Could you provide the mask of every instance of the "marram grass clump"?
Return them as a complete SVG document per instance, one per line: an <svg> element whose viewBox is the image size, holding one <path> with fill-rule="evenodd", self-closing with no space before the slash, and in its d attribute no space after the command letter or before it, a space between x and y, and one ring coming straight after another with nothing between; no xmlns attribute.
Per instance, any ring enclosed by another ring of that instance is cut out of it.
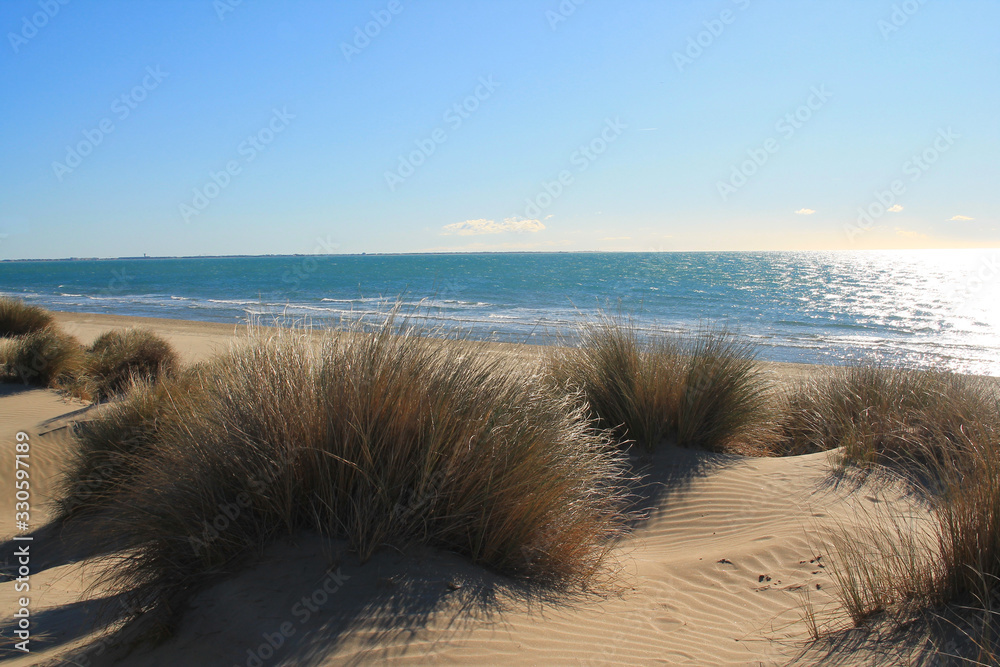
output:
<svg viewBox="0 0 1000 667"><path fill-rule="evenodd" d="M52 326L36 331L0 341L0 381L11 382L70 390L80 387L84 364L84 350L77 340Z"/></svg>
<svg viewBox="0 0 1000 667"><path fill-rule="evenodd" d="M921 618L930 620L955 648L944 658L995 665L999 656L996 601L1000 596L1000 437L1000 400L996 380L964 376L942 371L913 371L874 365L838 369L792 394L782 421L783 447L792 454L838 449L840 464L877 470L919 491L917 507L905 512L875 511L854 525L834 531L831 544L832 570L843 609L856 625L888 624L901 629ZM884 487L886 478L879 477L877 483Z"/></svg>
<svg viewBox="0 0 1000 667"><path fill-rule="evenodd" d="M866 364L832 369L822 377L803 385L788 398L781 420L782 450L791 455L841 448L840 456L843 462L863 465L895 463L912 466L962 465L967 440L964 430L967 424L1000 423L996 407L995 386L984 380L942 371L922 371L899 369L876 364Z"/></svg>
<svg viewBox="0 0 1000 667"><path fill-rule="evenodd" d="M253 336L196 371L194 399L151 398L150 389L137 384L125 399L130 407L104 413L89 425L84 458L115 452L109 482L90 500L88 526L96 539L121 556L99 583L123 594L130 608L161 629L173 626L188 598L223 575L237 571L266 545L303 529L346 540L364 560L382 545L416 542L448 549L504 574L554 586L580 585L599 571L613 541L625 528L628 474L622 453L588 420L577 396L553 394L541 374L521 369L471 343L435 344L410 331L397 332L390 322L374 335L329 335L322 340L288 331ZM241 510L227 514L223 529L216 526L221 510L235 503ZM77 463L78 471L100 468L100 463ZM109 447L94 443L106 436Z"/></svg>
<svg viewBox="0 0 1000 667"><path fill-rule="evenodd" d="M88 372L92 386L92 395L99 401L120 393L134 381L153 381L175 373L178 367L177 355L166 340L149 330L137 328L111 330L98 337L88 350Z"/></svg>
<svg viewBox="0 0 1000 667"><path fill-rule="evenodd" d="M87 384L84 379L85 361L83 348L75 338L63 332L54 321L52 314L43 308L26 304L21 300L0 296L0 382L16 382L62 390L81 398L89 398Z"/></svg>
<svg viewBox="0 0 1000 667"><path fill-rule="evenodd" d="M56 501L60 520L67 520L102 511L122 489L128 487L139 470L138 463L153 452L167 423L181 412L178 405L198 400L200 384L199 366L158 381L137 380L130 383L119 400L99 406L96 418L78 422L74 428L77 445L61 479L61 488Z"/></svg>
<svg viewBox="0 0 1000 667"><path fill-rule="evenodd" d="M755 360L753 347L724 331L703 331L689 338L671 337L655 334L641 337L631 322L617 318L604 317L585 326L581 343L557 350L551 359L550 372L559 390L580 390L592 414L604 428L611 429L621 441L634 441L649 450L668 438L680 445L719 451L735 448L765 453L773 436L768 400L772 385Z"/></svg>
<svg viewBox="0 0 1000 667"><path fill-rule="evenodd" d="M53 324L53 316L46 310L37 306L28 305L21 300L8 297L0 297L0 337L7 337L20 336L44 330Z"/></svg>
<svg viewBox="0 0 1000 667"><path fill-rule="evenodd" d="M932 482L926 490L924 507L896 514L883 509L861 519L860 523L834 531L831 543L831 571L837 584L837 595L845 614L858 626L876 627L885 625L896 631L915 625L927 625L942 639L936 643L953 647L939 657L953 659L958 655L966 656L957 664L998 664L1000 645L997 601L1000 597L1000 475L1000 433L994 425L973 422L966 424L956 443L958 467L942 458L921 468Z"/></svg>

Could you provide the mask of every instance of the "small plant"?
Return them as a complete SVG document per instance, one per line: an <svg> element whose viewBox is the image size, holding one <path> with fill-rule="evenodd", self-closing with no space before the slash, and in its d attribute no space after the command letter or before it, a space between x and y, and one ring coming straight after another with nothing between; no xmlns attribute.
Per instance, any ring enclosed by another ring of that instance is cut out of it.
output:
<svg viewBox="0 0 1000 667"><path fill-rule="evenodd" d="M722 451L740 441L751 441L765 449L770 437L768 427L770 414L766 408L770 384L754 360L753 349L723 331L704 331L688 341L660 335L641 337L631 322L606 317L585 327L581 344L557 352L551 362L550 371L559 388L579 388L591 412L602 426L613 431L620 440L631 439L650 450L665 439L671 438L681 445Z"/></svg>
<svg viewBox="0 0 1000 667"><path fill-rule="evenodd" d="M901 475L906 484L915 485L927 507L893 515L881 510L836 531L833 547L835 577L842 606L856 625L887 622L901 628L920 616L937 618L939 627L951 616L966 620L960 624L947 620L955 629L973 625L972 617L983 617L979 637L961 629L966 650L946 654L952 659L964 654L991 656L996 650L994 606L1000 592L1000 415L996 385L986 380L939 372L916 372L872 366L842 369L798 394L790 403L793 408L783 423L786 447L792 452L815 451L842 447L841 462L879 469L890 478Z"/></svg>
<svg viewBox="0 0 1000 667"><path fill-rule="evenodd" d="M177 356L168 342L151 331L144 329L131 328L114 330L102 334L89 349L88 371L92 382L92 393L97 400L102 400L120 393L134 381L155 381L160 378L175 373L178 365Z"/></svg>
<svg viewBox="0 0 1000 667"><path fill-rule="evenodd" d="M959 465L966 439L962 433L966 423L996 423L1000 416L996 411L995 389L977 379L936 371L914 371L875 365L862 365L834 369L824 377L803 386L789 398L781 420L782 450L791 455L841 448L842 462L865 466L895 462L913 467L928 466L940 468L939 464Z"/></svg>
<svg viewBox="0 0 1000 667"><path fill-rule="evenodd" d="M768 400L772 390L771 384L755 361L753 347L728 333L708 331L700 334L686 350L687 369L681 402L677 410L677 444L719 451L741 440L745 447L755 447L760 451L767 451L772 441L772 414L768 406Z"/></svg>
<svg viewBox="0 0 1000 667"><path fill-rule="evenodd" d="M8 340L0 350L0 377L4 381L67 389L79 386L80 375L84 366L84 356L82 347L75 338L63 333L54 327L48 327Z"/></svg>
<svg viewBox="0 0 1000 667"><path fill-rule="evenodd" d="M44 330L53 324L53 317L51 313L40 307L25 304L22 300L6 297L0 297L0 337L7 337L20 336Z"/></svg>

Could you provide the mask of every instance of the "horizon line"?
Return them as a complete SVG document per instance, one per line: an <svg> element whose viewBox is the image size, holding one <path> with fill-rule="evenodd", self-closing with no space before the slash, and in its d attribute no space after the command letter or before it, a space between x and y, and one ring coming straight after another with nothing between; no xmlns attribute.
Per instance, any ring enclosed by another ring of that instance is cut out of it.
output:
<svg viewBox="0 0 1000 667"><path fill-rule="evenodd" d="M208 255L172 255L158 256L154 255L105 257L12 258L0 259L0 263L29 262L98 261L149 260L176 259L206 259L247 258L336 257L389 256L467 255L570 254L669 254L692 253L815 253L898 252L928 252L966 250L1000 250L1000 246L976 246L960 248L900 248L808 249L792 250L788 249L752 250L511 250L429 251L395 252L317 253L214 254Z"/></svg>

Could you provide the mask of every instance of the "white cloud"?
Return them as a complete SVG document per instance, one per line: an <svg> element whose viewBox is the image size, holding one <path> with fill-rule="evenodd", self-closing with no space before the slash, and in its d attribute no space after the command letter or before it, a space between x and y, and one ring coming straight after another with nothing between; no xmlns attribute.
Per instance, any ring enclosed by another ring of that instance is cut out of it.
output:
<svg viewBox="0 0 1000 667"><path fill-rule="evenodd" d="M949 217L949 221L965 221L974 220L974 218L962 215L956 215L950 218Z"/></svg>
<svg viewBox="0 0 1000 667"><path fill-rule="evenodd" d="M903 206L899 204L895 204L887 209L888 212L892 212L896 213L902 211L904 207Z"/></svg>
<svg viewBox="0 0 1000 667"><path fill-rule="evenodd" d="M513 242L491 243L480 241L474 241L465 245L457 246L441 246L421 249L417 252L491 252L514 251L541 251L553 249L566 249L573 243L567 239L561 240L551 240L535 242Z"/></svg>
<svg viewBox="0 0 1000 667"><path fill-rule="evenodd" d="M464 236L490 234L498 234L506 232L537 232L545 229L545 225L538 220L515 218L506 218L501 222L483 219L474 219L442 226L442 235L460 235Z"/></svg>
<svg viewBox="0 0 1000 667"><path fill-rule="evenodd" d="M598 239L601 241L612 241L627 240L631 240L632 236L619 236L615 237L605 237Z"/></svg>
<svg viewBox="0 0 1000 667"><path fill-rule="evenodd" d="M802 208L794 212L797 214L802 215L811 215L817 212L813 209L806 208Z"/></svg>

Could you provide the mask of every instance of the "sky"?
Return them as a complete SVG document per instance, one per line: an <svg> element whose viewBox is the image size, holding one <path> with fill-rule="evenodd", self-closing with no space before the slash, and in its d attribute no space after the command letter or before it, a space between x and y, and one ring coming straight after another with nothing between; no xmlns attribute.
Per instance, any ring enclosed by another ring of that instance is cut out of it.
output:
<svg viewBox="0 0 1000 667"><path fill-rule="evenodd" d="M490 251L657 251L1000 247L1000 4L991 0L687 1L576 0L279 2L258 0L4 0L0 7L0 259L185 255Z"/></svg>

